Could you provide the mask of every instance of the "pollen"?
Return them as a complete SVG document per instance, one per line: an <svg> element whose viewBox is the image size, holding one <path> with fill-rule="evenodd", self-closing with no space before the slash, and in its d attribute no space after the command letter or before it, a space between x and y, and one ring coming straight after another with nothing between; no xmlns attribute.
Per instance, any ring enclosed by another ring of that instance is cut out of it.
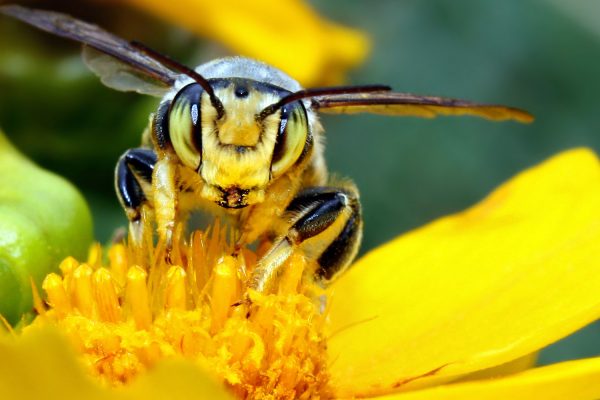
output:
<svg viewBox="0 0 600 400"><path fill-rule="evenodd" d="M47 306L40 313L32 327L42 324L53 324L66 333L91 373L105 385L114 386L126 385L162 359L182 357L191 360L227 387L239 398L260 399L330 398L327 383L325 348L326 314L323 310L321 290L310 278L308 262L299 254L291 256L276 292L268 294L247 290L245 283L261 253L246 249L235 252L226 239L227 231L217 224L207 231L196 231L186 241L179 231L169 258L165 256L164 246L157 244L143 253L124 244L114 244L108 251L104 260L101 246L93 246L87 261L80 262L70 257L61 262L60 273L48 274L43 283ZM136 265L128 260L149 259L148 266Z"/></svg>

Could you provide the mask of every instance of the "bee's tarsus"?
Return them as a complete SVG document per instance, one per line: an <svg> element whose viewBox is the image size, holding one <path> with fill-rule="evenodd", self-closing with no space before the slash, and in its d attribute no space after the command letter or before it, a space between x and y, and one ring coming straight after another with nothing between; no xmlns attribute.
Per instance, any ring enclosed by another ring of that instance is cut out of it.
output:
<svg viewBox="0 0 600 400"><path fill-rule="evenodd" d="M361 240L361 229L362 225L360 205L358 201L358 195L355 187L349 185L345 188L327 187L320 187L308 188L300 192L289 205L285 215L295 220L285 236L276 240L271 248L258 262L249 280L248 287L261 292L269 292L273 290L281 275L281 269L293 252L298 251L309 255L316 261L317 267L314 273L321 281L329 281L344 270L350 263L356 254Z"/></svg>
<svg viewBox="0 0 600 400"><path fill-rule="evenodd" d="M168 248L166 248L165 251L165 261L167 265L174 265L172 258L172 249Z"/></svg>

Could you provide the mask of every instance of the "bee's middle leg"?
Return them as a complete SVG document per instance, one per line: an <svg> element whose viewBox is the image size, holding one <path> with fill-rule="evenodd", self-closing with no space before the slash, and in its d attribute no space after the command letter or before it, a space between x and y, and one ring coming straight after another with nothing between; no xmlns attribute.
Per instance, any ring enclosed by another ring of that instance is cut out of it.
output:
<svg viewBox="0 0 600 400"><path fill-rule="evenodd" d="M153 150L142 148L134 148L124 153L119 160L115 173L115 184L118 196L129 220L130 239L135 247L139 249L146 245L147 240L151 242L152 238L152 226L155 221L159 237L164 240L167 259L171 250L174 230L177 213L178 193L177 183L178 179L177 164L167 156L159 159Z"/></svg>
<svg viewBox="0 0 600 400"><path fill-rule="evenodd" d="M151 149L141 148L134 148L126 151L119 159L115 172L115 186L118 197L129 221L129 226L130 240L135 247L141 248L149 234L151 238L151 229L152 221L149 217L152 208L151 197L151 186L153 170L157 160L157 156Z"/></svg>
<svg viewBox="0 0 600 400"><path fill-rule="evenodd" d="M287 259L296 251L300 251L315 266L314 273L317 280L325 282L330 281L347 268L354 258L358 250L362 235L362 225L360 205L356 188L352 186L342 188L328 187L316 187L303 190L292 200L282 218L288 219L289 227L286 233L275 240L272 246L259 261L249 280L248 287L259 292L271 292L278 282Z"/></svg>

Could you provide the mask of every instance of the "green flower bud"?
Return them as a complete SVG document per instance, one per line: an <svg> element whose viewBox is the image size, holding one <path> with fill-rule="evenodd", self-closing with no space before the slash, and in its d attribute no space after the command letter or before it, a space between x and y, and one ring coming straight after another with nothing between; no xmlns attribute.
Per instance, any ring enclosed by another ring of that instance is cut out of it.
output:
<svg viewBox="0 0 600 400"><path fill-rule="evenodd" d="M32 301L31 280L39 288L45 275L57 269L61 260L70 255L80 259L84 258L92 239L92 224L90 212L84 199L74 186L62 178L37 166L22 155L0 131L0 314L12 324L17 323L22 316L32 310Z"/></svg>

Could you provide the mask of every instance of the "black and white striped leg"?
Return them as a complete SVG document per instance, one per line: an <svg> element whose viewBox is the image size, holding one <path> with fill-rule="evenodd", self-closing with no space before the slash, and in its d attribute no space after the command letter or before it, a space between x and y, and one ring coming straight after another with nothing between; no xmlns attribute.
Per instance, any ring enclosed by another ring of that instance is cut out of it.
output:
<svg viewBox="0 0 600 400"><path fill-rule="evenodd" d="M152 193L152 175L157 159L157 155L151 149L143 148L134 148L126 151L119 159L115 172L115 188L121 204L124 209L129 220L129 228L130 238L133 242L134 246L141 247L145 236L151 231L151 222L148 218L144 218L144 214L152 208L150 200Z"/></svg>
<svg viewBox="0 0 600 400"><path fill-rule="evenodd" d="M362 235L362 225L360 205L356 188L352 186L342 188L330 187L314 187L302 191L292 200L283 217L291 223L288 232L283 236L276 239L271 248L259 261L250 278L249 288L262 292L271 292L276 286L286 261L294 251L300 251L308 260L317 263L314 272L317 279L325 283L332 280L349 266L358 251Z"/></svg>

